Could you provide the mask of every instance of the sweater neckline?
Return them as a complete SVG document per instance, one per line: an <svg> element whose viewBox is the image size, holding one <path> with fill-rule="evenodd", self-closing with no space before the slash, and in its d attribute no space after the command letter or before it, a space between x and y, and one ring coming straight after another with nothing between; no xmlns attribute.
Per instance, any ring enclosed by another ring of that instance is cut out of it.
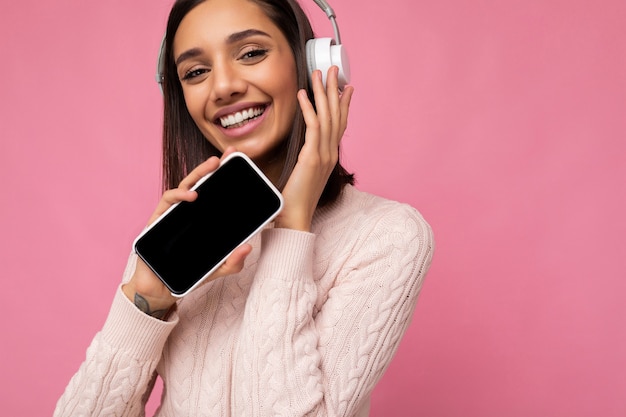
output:
<svg viewBox="0 0 626 417"><path fill-rule="evenodd" d="M342 189L336 200L321 207L316 209L313 218L313 225L318 223L323 222L336 215L340 208L345 206L348 201L352 200L356 191L354 187L349 184L345 184Z"/></svg>

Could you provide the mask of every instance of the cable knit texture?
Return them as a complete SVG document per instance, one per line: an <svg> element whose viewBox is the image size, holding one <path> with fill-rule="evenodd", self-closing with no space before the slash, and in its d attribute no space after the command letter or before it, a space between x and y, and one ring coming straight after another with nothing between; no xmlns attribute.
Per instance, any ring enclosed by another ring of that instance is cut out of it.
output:
<svg viewBox="0 0 626 417"><path fill-rule="evenodd" d="M431 229L418 212L409 206L371 195L347 185L338 200L316 212L311 233L268 228L251 240L254 249L241 273L215 280L200 287L179 302L178 311L166 322L154 319L139 311L118 289L107 320L87 351L86 359L68 385L55 410L54 416L142 416L157 373L163 380L164 388L160 407L156 415L160 417L212 416L368 416L371 392L390 362L411 319L424 276L431 262L434 244ZM136 259L132 254L122 281L128 280L134 270Z"/></svg>

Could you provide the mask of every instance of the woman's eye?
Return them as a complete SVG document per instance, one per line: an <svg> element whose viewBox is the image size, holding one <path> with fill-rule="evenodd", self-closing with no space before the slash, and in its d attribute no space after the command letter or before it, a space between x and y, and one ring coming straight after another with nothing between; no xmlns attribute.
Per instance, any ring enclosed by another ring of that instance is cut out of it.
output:
<svg viewBox="0 0 626 417"><path fill-rule="evenodd" d="M183 75L182 80L190 80L199 76L209 71L205 68L200 68L202 69L195 69L188 71Z"/></svg>
<svg viewBox="0 0 626 417"><path fill-rule="evenodd" d="M246 61L257 61L265 57L268 51L265 49L258 48L260 49L255 49L247 51L241 55L240 59Z"/></svg>

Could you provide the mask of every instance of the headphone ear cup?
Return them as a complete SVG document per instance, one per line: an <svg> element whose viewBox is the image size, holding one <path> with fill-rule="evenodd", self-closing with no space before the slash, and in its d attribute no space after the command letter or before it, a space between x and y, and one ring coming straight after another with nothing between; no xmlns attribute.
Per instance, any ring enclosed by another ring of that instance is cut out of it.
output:
<svg viewBox="0 0 626 417"><path fill-rule="evenodd" d="M322 74L322 80L325 87L326 85L326 79L329 68L334 65L338 67L338 83L340 89L349 83L350 79L350 68L347 53L343 45L335 45L333 38L315 38L307 41L306 46L307 64L310 83L312 74L316 70L320 70Z"/></svg>

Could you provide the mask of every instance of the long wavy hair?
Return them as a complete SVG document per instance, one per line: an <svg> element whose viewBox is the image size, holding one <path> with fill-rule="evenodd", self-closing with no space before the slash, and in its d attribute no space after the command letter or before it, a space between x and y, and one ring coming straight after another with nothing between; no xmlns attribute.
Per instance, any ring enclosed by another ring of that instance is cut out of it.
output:
<svg viewBox="0 0 626 417"><path fill-rule="evenodd" d="M172 51L174 37L183 18L195 7L207 0L177 0L173 6L168 19L165 40L163 77L162 84L164 99L163 156L163 190L177 187L181 180L198 165L211 156L220 156L221 152L205 138L192 119L186 107L181 84L177 74ZM296 65L298 88L305 88L310 98L314 96L308 81L305 46L307 41L315 36L308 18L296 0L248 0L258 5L281 31L290 45ZM285 155L285 162L277 186L282 191L297 161L298 155L304 143L306 127L299 105L291 130L281 146L286 147L280 154ZM354 184L354 174L348 173L338 160L317 206L322 206L336 199L345 184Z"/></svg>

